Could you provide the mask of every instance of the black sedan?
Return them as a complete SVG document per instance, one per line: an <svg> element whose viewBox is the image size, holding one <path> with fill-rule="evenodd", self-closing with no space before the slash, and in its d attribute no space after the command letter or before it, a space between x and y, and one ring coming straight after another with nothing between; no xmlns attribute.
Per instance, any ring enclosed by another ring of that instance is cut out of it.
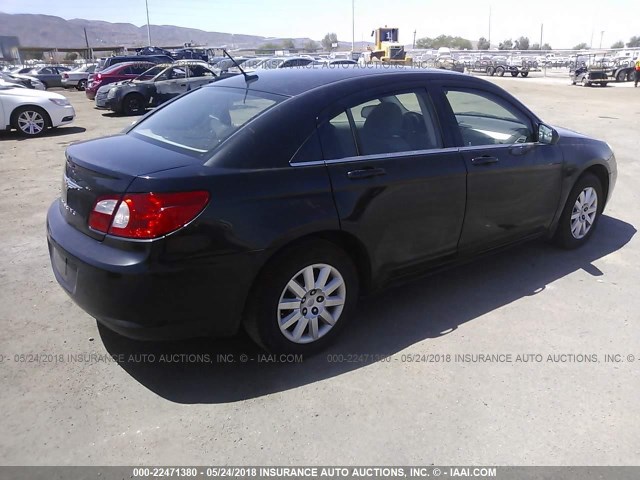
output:
<svg viewBox="0 0 640 480"><path fill-rule="evenodd" d="M320 349L333 339L354 314L358 297L400 279L528 239L548 236L565 248L577 248L590 239L617 180L616 161L607 143L547 125L514 97L485 80L450 72L386 67L349 69L308 68L262 71L256 76L236 76L204 86L158 108L122 134L71 145L67 149L61 196L49 208L47 219L48 244L55 277L76 303L106 326L126 336L149 339L207 335L231 335L244 327L259 344L271 351L307 353Z"/></svg>

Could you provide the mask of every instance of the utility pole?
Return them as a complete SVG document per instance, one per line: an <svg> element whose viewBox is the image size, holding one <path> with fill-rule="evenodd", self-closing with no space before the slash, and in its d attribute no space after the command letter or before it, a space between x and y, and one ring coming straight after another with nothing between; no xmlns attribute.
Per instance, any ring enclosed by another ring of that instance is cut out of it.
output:
<svg viewBox="0 0 640 480"><path fill-rule="evenodd" d="M93 53L90 48L89 44L88 39L86 28L84 28L84 33L87 50L87 57L93 59Z"/></svg>
<svg viewBox="0 0 640 480"><path fill-rule="evenodd" d="M488 37L489 49L491 49L491 11L491 7L490 5L489 12L489 22Z"/></svg>
<svg viewBox="0 0 640 480"><path fill-rule="evenodd" d="M601 31L600 46L599 45L600 50L602 48L602 44L603 40L604 31Z"/></svg>
<svg viewBox="0 0 640 480"><path fill-rule="evenodd" d="M356 51L355 50L355 0L352 0L352 52Z"/></svg>
<svg viewBox="0 0 640 480"><path fill-rule="evenodd" d="M543 23L541 24L540 37L540 41L539 46L540 50L542 50L543 40Z"/></svg>
<svg viewBox="0 0 640 480"><path fill-rule="evenodd" d="M416 40L416 36L417 30L414 30L413 35L413 40L412 49L415 49Z"/></svg>
<svg viewBox="0 0 640 480"><path fill-rule="evenodd" d="M149 17L148 0L145 0L146 9L147 23L148 44L148 46L151 46L151 41L150 28Z"/></svg>

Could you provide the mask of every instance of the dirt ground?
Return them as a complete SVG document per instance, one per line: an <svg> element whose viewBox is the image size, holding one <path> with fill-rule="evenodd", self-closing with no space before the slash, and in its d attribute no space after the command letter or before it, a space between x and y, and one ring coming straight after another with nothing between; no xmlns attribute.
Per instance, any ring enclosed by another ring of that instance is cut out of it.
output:
<svg viewBox="0 0 640 480"><path fill-rule="evenodd" d="M118 132L134 119L98 112L81 92L65 92L78 112L75 123L37 139L21 139L14 133L0 132L0 384L0 465L228 464L237 465L365 464L631 465L640 463L638 400L640 396L640 243L635 231L640 221L639 155L640 91L629 84L597 88L571 87L566 78L535 75L529 78L492 78L552 124L564 126L608 141L616 153L620 173L612 200L588 246L576 251L562 251L539 241L382 293L360 305L358 317L330 351L302 363L262 358L246 337L161 344L136 343L98 329L95 321L72 303L55 281L50 267L45 234L46 209L59 193L65 147L71 143ZM480 361L478 354L500 355L496 362ZM514 361L519 353L530 361Z"/></svg>

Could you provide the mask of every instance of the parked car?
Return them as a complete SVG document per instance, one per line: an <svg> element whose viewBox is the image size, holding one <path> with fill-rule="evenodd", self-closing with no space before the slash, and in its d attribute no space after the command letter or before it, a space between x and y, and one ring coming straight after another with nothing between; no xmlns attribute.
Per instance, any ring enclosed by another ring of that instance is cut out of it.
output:
<svg viewBox="0 0 640 480"><path fill-rule="evenodd" d="M381 67L362 69L276 69L219 80L163 105L121 134L74 144L67 147L61 198L54 201L47 214L47 234L52 267L57 281L78 305L108 328L135 338L170 338L207 335L232 335L242 327L267 350L308 354L326 346L351 319L358 297L395 281L529 239L549 236L566 249L580 247L590 239L617 180L615 156L607 143L546 124L526 106L498 86L478 78L447 71Z"/></svg>
<svg viewBox="0 0 640 480"><path fill-rule="evenodd" d="M105 107L117 113L122 113L126 115L132 115L144 113L147 108L155 107L181 94L216 80L216 74L201 63L179 63L181 64L158 65L146 72L143 77L152 77L148 79L142 78L122 83L108 91Z"/></svg>
<svg viewBox="0 0 640 480"><path fill-rule="evenodd" d="M93 100L96 98L96 94L99 88L105 85L135 78L155 65L150 62L126 62L116 64L111 67L94 74L90 79L85 90L85 94L88 99Z"/></svg>
<svg viewBox="0 0 640 480"><path fill-rule="evenodd" d="M40 90L45 90L44 84L38 80L34 78L28 76L16 74L12 74L4 72L0 72L0 79L7 83L19 85L29 88Z"/></svg>
<svg viewBox="0 0 640 480"><path fill-rule="evenodd" d="M62 73L62 86L65 88L70 88L74 87L78 90L81 91L85 90L88 80L89 75L95 72L96 64L85 64L87 65L82 65L70 71Z"/></svg>
<svg viewBox="0 0 640 480"><path fill-rule="evenodd" d="M162 63L172 63L174 59L167 55L125 55L123 56L116 56L103 58L99 59L95 69L95 73L99 72L119 63L132 62L140 62L157 64Z"/></svg>
<svg viewBox="0 0 640 480"><path fill-rule="evenodd" d="M71 123L75 116L75 111L66 98L60 94L32 89L14 85L8 86L0 86L0 130L16 129L20 135L34 137L44 134L49 128Z"/></svg>
<svg viewBox="0 0 640 480"><path fill-rule="evenodd" d="M25 74L40 81L46 89L54 87L62 87L62 73L71 70L67 67L61 66L44 66L46 67L36 68Z"/></svg>

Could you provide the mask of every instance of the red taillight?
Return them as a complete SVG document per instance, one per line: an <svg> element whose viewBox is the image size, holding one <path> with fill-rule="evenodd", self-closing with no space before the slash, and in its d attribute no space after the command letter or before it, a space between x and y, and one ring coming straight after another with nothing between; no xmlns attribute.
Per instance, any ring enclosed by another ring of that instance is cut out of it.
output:
<svg viewBox="0 0 640 480"><path fill-rule="evenodd" d="M127 238L146 239L156 238L175 231L190 222L203 210L209 199L209 193L205 191L174 193L147 193L125 194L121 201L119 196L100 197L96 202L89 218L89 227L100 232Z"/></svg>
<svg viewBox="0 0 640 480"><path fill-rule="evenodd" d="M62 76L63 78L68 79L69 77L70 76L66 73L63 73Z"/></svg>
<svg viewBox="0 0 640 480"><path fill-rule="evenodd" d="M103 74L99 73L95 76L95 80L96 79L99 81L103 80L102 79L102 75Z"/></svg>

